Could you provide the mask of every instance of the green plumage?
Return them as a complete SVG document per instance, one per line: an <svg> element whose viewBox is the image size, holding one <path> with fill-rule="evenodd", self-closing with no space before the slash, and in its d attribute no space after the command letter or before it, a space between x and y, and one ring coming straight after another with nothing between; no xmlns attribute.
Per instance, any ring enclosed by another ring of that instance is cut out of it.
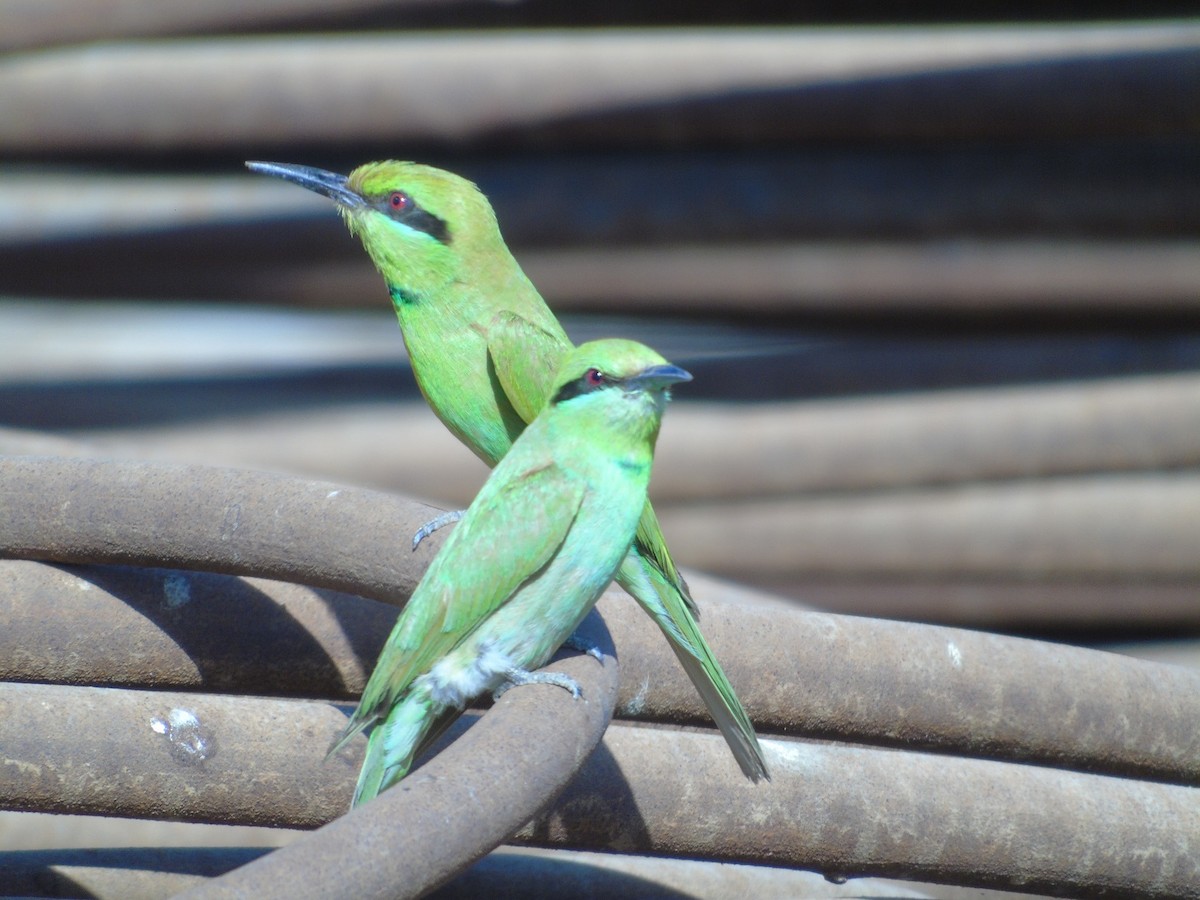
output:
<svg viewBox="0 0 1200 900"><path fill-rule="evenodd" d="M416 754L475 696L498 689L505 681L550 680L550 676L531 674L571 635L614 576L631 543L646 497L655 440L669 385L691 377L643 346L629 341L599 341L584 345L566 358L560 384L570 386L571 396L550 404L533 420L495 469L423 577L393 629L350 722L331 753L365 727L374 725L353 803L362 803L404 776Z"/></svg>
<svg viewBox="0 0 1200 900"><path fill-rule="evenodd" d="M352 233L358 235L386 283L394 305L418 385L439 419L489 465L496 466L551 395L554 376L572 347L567 335L504 244L490 203L470 182L443 170L412 163L389 161L362 165L347 177L308 167L271 163L247 163L253 170L280 177L333 198ZM657 622L729 744L743 772L753 780L769 777L754 730L723 670L699 630L697 609L670 555L650 503L645 504L633 546L617 572L617 580Z"/></svg>

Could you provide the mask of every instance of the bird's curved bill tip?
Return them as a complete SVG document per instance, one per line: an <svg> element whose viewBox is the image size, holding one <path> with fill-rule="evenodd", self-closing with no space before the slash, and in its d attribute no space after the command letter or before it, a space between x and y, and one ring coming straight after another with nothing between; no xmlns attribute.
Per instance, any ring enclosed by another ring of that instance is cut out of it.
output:
<svg viewBox="0 0 1200 900"><path fill-rule="evenodd" d="M681 383L693 380L693 376L687 371L677 366L669 364L650 366L635 376L638 383L650 386L668 386L675 383Z"/></svg>
<svg viewBox="0 0 1200 900"><path fill-rule="evenodd" d="M349 187L347 176L318 168L294 164L260 161L246 161L245 165L249 170L281 179L328 197L343 206L356 207L364 205L364 200L360 195Z"/></svg>

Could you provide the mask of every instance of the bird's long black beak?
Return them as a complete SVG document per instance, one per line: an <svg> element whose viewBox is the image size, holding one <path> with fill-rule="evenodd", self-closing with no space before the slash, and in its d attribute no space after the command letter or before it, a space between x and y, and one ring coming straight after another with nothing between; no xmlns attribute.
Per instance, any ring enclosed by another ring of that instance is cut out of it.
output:
<svg viewBox="0 0 1200 900"><path fill-rule="evenodd" d="M336 203L347 208L357 208L365 205L364 199L356 192L349 187L347 176L314 167L283 163L256 161L246 161L246 165L251 171L280 178L332 199Z"/></svg>
<svg viewBox="0 0 1200 900"><path fill-rule="evenodd" d="M628 380L626 384L633 383L648 389L652 389L668 387L673 384L691 381L693 377L690 373L680 367L668 364L650 366Z"/></svg>

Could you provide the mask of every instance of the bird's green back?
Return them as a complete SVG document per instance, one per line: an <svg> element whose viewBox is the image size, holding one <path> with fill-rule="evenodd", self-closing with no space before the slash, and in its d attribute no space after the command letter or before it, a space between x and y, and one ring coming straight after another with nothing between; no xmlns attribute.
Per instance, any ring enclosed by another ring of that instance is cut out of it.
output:
<svg viewBox="0 0 1200 900"><path fill-rule="evenodd" d="M545 403L556 371L572 344L506 246L490 204L472 183L450 172L414 163L387 161L360 166L349 177L348 185L386 212L377 216L340 206L351 233L357 234L388 286L417 381L429 404L454 434L491 465L495 465ZM419 213L391 214L393 204L406 202Z"/></svg>
<svg viewBox="0 0 1200 900"><path fill-rule="evenodd" d="M572 347L566 334L505 245L490 204L471 182L451 173L416 163L388 161L363 165L346 177L309 167L272 163L249 163L250 168L288 180L333 198L352 232L357 234L388 285L418 385L435 413L457 437L490 466L501 460L550 395L553 374ZM616 577L659 625L730 745L744 773L755 781L768 775L753 726L699 628L697 608L667 548L652 507L646 503L632 548Z"/></svg>
<svg viewBox="0 0 1200 900"><path fill-rule="evenodd" d="M467 639L493 615L524 592L540 590L536 580L556 568L553 592L563 591L562 604L579 603L566 624L541 637L545 622L527 622L538 657L551 654L608 584L629 547L645 498L665 395L662 390L628 390L613 383L566 396L562 386L585 382L587 374L601 370L609 381L666 363L657 353L633 341L611 340L585 343L566 358L558 384L559 400L547 404L495 469L426 572L393 629L349 725L334 749L371 723L386 717L420 676Z"/></svg>

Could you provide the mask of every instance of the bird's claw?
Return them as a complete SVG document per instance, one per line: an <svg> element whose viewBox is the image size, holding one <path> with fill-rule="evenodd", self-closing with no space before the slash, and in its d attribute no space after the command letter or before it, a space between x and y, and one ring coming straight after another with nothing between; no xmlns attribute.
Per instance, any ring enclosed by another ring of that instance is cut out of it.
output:
<svg viewBox="0 0 1200 900"><path fill-rule="evenodd" d="M436 531L445 526L458 522L465 515L465 510L452 510L444 513L426 522L416 530L412 539L412 550L416 550L421 542Z"/></svg>
<svg viewBox="0 0 1200 900"><path fill-rule="evenodd" d="M582 692L577 682L572 678L562 673L546 672L532 672L522 669L514 668L508 670L504 673L507 681L496 689L493 693L493 699L497 700L506 692L513 687L528 684L553 684L569 691L574 699L579 699Z"/></svg>
<svg viewBox="0 0 1200 900"><path fill-rule="evenodd" d="M574 632L564 641L563 646L576 650L590 656L603 663L604 654L597 645L591 643L581 636L576 632Z"/></svg>

